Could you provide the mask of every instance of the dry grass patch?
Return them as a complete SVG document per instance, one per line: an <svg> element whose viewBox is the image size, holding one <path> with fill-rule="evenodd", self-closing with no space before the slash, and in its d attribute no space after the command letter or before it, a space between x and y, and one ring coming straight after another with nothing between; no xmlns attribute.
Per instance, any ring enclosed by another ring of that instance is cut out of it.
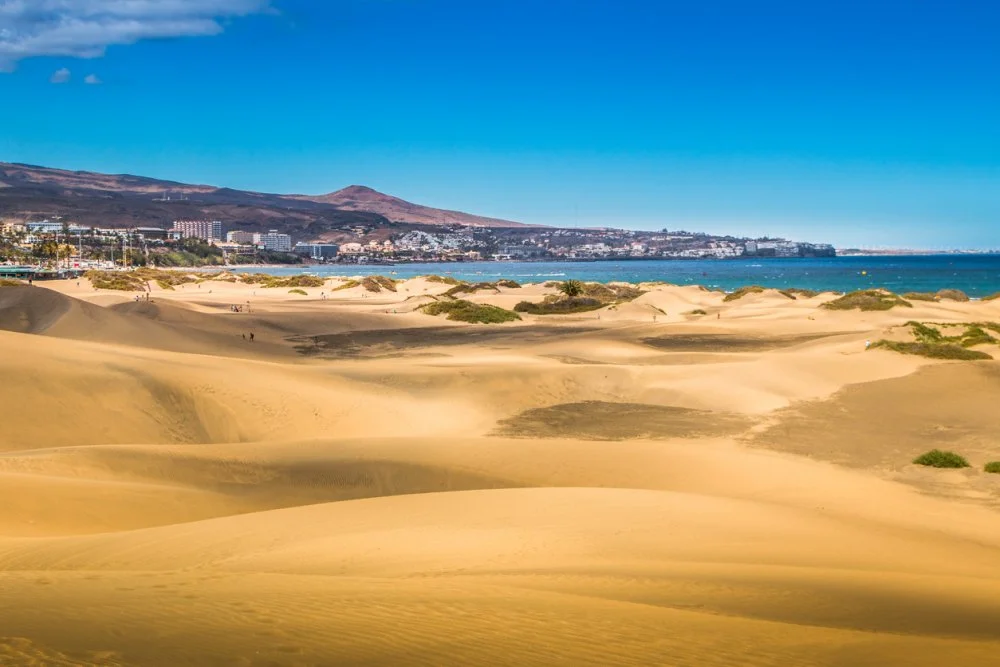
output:
<svg viewBox="0 0 1000 667"><path fill-rule="evenodd" d="M437 301L422 306L421 310L430 315L435 316L445 314L448 320L471 323L496 324L522 320L517 313L495 306L483 304L477 304L463 300L447 300L445 301Z"/></svg>
<svg viewBox="0 0 1000 667"><path fill-rule="evenodd" d="M837 310L885 311L897 307L905 307L912 308L912 304L893 293L882 290L859 290L842 296L821 306L826 309Z"/></svg>

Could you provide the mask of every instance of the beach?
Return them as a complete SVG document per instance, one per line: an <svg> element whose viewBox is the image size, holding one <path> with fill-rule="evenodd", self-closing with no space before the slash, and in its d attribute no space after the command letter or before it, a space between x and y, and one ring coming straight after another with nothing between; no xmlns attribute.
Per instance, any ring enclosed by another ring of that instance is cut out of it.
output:
<svg viewBox="0 0 1000 667"><path fill-rule="evenodd" d="M1000 301L929 295L879 310L830 307L840 294L752 289L738 296L692 284L637 283L625 289L585 288L605 299L599 307L562 314L536 314L517 305L561 303L560 284L462 285L456 279L397 276L375 292L358 278L323 276L316 285L269 287L224 274L166 287L153 281L139 290L98 289L87 279L0 288L0 415L0 663L59 665L908 665L996 665L1000 642L1000 476L982 468L1000 457L1000 331ZM457 300L514 314L503 324L472 324L429 314L423 307ZM968 468L937 469L912 463L932 448L953 451L968 459ZM927 347L969 357L925 356Z"/></svg>

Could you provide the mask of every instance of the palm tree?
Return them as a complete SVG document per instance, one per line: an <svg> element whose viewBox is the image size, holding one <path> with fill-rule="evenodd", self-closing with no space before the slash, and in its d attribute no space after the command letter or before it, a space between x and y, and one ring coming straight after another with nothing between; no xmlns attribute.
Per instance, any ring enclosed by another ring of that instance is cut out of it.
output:
<svg viewBox="0 0 1000 667"><path fill-rule="evenodd" d="M584 287L583 283L578 280L568 280L561 283L558 287L559 291L562 292L565 296L570 298L579 296L583 293Z"/></svg>

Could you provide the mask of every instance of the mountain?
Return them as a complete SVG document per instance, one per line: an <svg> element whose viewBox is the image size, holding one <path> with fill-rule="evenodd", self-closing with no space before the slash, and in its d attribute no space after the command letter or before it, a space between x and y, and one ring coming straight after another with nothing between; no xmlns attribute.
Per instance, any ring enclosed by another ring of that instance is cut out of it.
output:
<svg viewBox="0 0 1000 667"><path fill-rule="evenodd" d="M336 192L315 197L303 196L297 197L304 200L332 205L342 210L365 211L378 213L391 221L417 223L431 225L460 225L480 227L521 227L528 226L521 223L473 215L456 211L437 209L412 203L377 191L365 186L353 185Z"/></svg>
<svg viewBox="0 0 1000 667"><path fill-rule="evenodd" d="M205 185L195 185L131 175L112 175L0 162L0 216L33 219L61 216L83 225L121 227L150 226L169 227L175 219L220 219L228 228L255 231L278 229L290 234L298 240L315 239L337 240L346 235L348 228L365 227L370 233L419 226L464 225L484 227L528 227L518 223L422 206L361 186L352 186L328 195L314 196L270 194Z"/></svg>

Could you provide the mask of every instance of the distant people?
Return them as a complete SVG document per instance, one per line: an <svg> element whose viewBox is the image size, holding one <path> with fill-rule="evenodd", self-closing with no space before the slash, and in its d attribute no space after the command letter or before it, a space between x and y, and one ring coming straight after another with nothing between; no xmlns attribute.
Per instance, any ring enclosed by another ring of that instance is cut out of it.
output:
<svg viewBox="0 0 1000 667"><path fill-rule="evenodd" d="M254 342L255 338L255 335L252 331L249 335L249 339L251 343Z"/></svg>
<svg viewBox="0 0 1000 667"><path fill-rule="evenodd" d="M247 340L247 336L244 332L242 335L243 340L245 341Z"/></svg>
<svg viewBox="0 0 1000 667"><path fill-rule="evenodd" d="M871 341L870 340L866 340L865 343L865 348L866 350L870 349L871 345Z"/></svg>
<svg viewBox="0 0 1000 667"><path fill-rule="evenodd" d="M721 319L721 313L717 313L717 319Z"/></svg>

